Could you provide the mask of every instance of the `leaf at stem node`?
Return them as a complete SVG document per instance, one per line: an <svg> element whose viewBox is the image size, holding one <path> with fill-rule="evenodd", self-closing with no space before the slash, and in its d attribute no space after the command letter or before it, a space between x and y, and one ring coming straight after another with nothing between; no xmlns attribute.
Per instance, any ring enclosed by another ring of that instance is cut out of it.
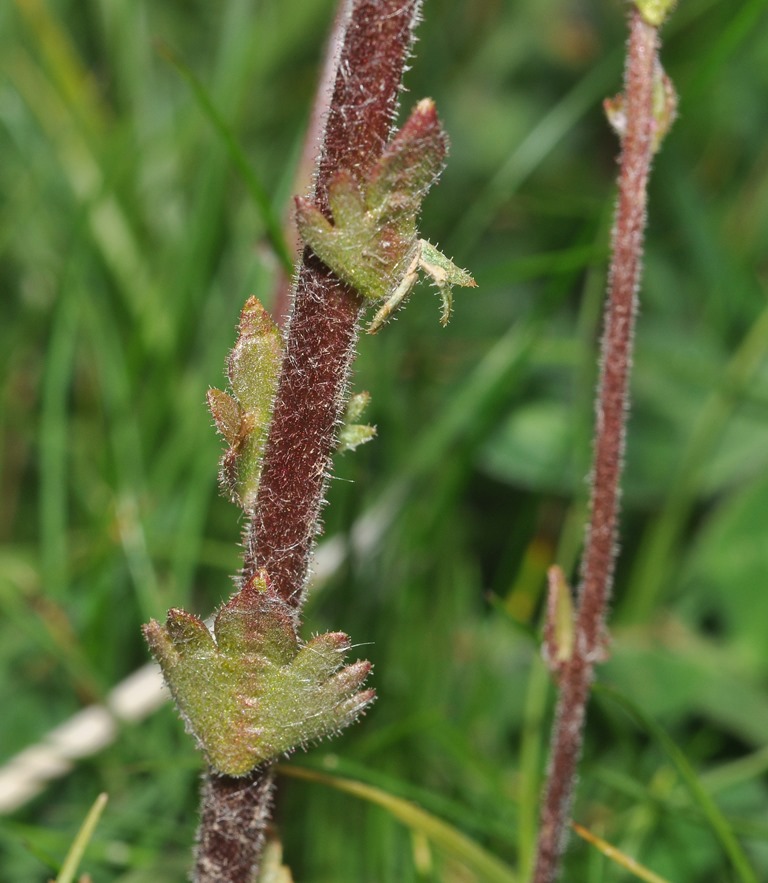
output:
<svg viewBox="0 0 768 883"><path fill-rule="evenodd" d="M231 776L243 776L260 764L335 733L352 723L374 699L374 690L359 690L372 668L367 660L344 666L344 658L351 646L348 636L340 632L317 635L304 645L296 636L296 612L270 587L267 575L260 571L216 614L212 634L201 619L180 609L170 609L164 626L154 620L144 627L145 636L187 725L216 771Z"/></svg>

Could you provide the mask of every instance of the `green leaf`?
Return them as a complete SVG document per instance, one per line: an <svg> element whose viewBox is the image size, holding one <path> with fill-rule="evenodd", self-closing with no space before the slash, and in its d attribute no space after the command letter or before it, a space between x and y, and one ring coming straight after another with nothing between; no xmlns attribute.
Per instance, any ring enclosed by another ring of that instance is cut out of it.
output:
<svg viewBox="0 0 768 883"><path fill-rule="evenodd" d="M228 374L233 396L217 389L210 389L207 396L208 405L218 430L229 446L221 461L220 480L232 499L246 511L250 510L255 502L260 478L262 459L282 356L282 340L279 330L259 301L251 296L241 312L238 339L228 359Z"/></svg>
<svg viewBox="0 0 768 883"><path fill-rule="evenodd" d="M56 879L56 883L72 883L74 879L86 849L92 837L107 803L108 797L106 793L102 793L96 798L75 838L62 866L61 870Z"/></svg>
<svg viewBox="0 0 768 883"><path fill-rule="evenodd" d="M376 435L376 427L356 422L362 415L370 401L370 394L366 392L361 392L352 396L348 402L342 426L339 432L337 450L341 453L353 450L357 447L373 439Z"/></svg>
<svg viewBox="0 0 768 883"><path fill-rule="evenodd" d="M757 878L749 863L728 822L713 799L700 782L698 776L681 750L668 735L665 730L643 712L641 708L617 691L597 683L593 688L598 695L607 697L618 705L659 743L674 765L688 790L694 803L701 811L730 860L738 879L744 883L757 883Z"/></svg>
<svg viewBox="0 0 768 883"><path fill-rule="evenodd" d="M261 763L337 732L354 721L374 697L374 690L359 691L372 666L363 660L343 668L344 657L352 645L344 633L322 634L301 645L296 635L296 613L269 585L264 574L259 574L217 612L212 635L202 620L180 609L170 609L165 626L153 620L144 627L145 636L190 731L216 771L233 776L244 775Z"/></svg>
<svg viewBox="0 0 768 883"><path fill-rule="evenodd" d="M447 141L430 98L418 103L403 127L390 143L368 176L362 182L349 170L340 170L331 178L328 188L328 201L332 222L311 202L299 196L296 200L297 225L302 239L336 275L366 299L388 301L367 330L374 332L406 298L418 280L418 271L422 270L434 280L443 298L443 325L450 315L450 293L452 285L475 286L472 277L426 241L418 238L416 223L424 197L442 170L447 149Z"/></svg>
<svg viewBox="0 0 768 883"><path fill-rule="evenodd" d="M409 801L362 782L318 772L304 767L288 766L280 768L281 773L294 777L327 785L382 807L410 829L423 835L478 876L485 883L516 883L517 877L513 870L454 827Z"/></svg>

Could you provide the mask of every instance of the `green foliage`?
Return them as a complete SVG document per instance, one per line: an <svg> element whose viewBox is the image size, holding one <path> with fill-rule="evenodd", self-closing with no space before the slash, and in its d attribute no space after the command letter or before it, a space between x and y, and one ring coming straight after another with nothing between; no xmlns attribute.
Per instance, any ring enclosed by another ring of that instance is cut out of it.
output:
<svg viewBox="0 0 768 883"><path fill-rule="evenodd" d="M80 863L101 817L107 802L107 795L102 793L96 799L74 840L69 852L56 879L55 883L73 883Z"/></svg>
<svg viewBox="0 0 768 883"><path fill-rule="evenodd" d="M320 783L382 807L406 825L414 834L427 838L458 859L471 872L487 883L517 883L517 878L513 871L456 829L410 802L381 789L362 782L325 774L305 767L298 767L284 772L294 777Z"/></svg>
<svg viewBox="0 0 768 883"><path fill-rule="evenodd" d="M352 450L374 438L376 434L376 428L369 425L356 423L370 403L370 393L362 392L351 396L347 404L344 421L339 433L337 449L339 453Z"/></svg>
<svg viewBox="0 0 768 883"><path fill-rule="evenodd" d="M148 660L139 625L174 605L206 615L220 605L241 557L235 541L243 515L216 493L217 442L203 403L233 343L233 326L249 293L268 301L276 270L262 216L185 81L153 51L155 36L169 41L202 82L280 213L291 197L293 171L333 3L304 0L200 4L128 0L27 3L0 2L0 268L4 311L0 329L0 705L0 745L5 758L33 744ZM481 287L456 303L456 318L445 331L434 322L432 297L412 297L407 318L377 340L363 339L352 383L372 394L366 421L378 426L378 440L335 462L305 634L340 629L367 642L380 699L354 728L312 761L411 801L463 832L525 877L549 722L551 683L531 639L504 611L536 629L549 564L557 559L569 576L581 540L595 364L617 146L600 113L600 101L619 90L626 25L623 4L528 0L508 4L429 0L407 85L411 95L433 95L452 140L450 163L426 202L420 228L471 269ZM726 818L760 879L768 879L766 545L768 450L768 317L761 273L768 250L765 107L768 79L766 0L685 0L663 28L664 62L681 96L681 115L654 164L627 459L627 478L611 659L600 674L666 729ZM100 883L154 883L185 879L198 799L200 759L170 704L149 719L121 726L116 740L0 823L0 880L54 879L97 790L111 797L81 867ZM671 882L707 883L729 879L727 858L666 752L631 718L599 700L592 706L577 813L583 823L598 819L605 838ZM301 883L454 883L469 876L460 861L383 810L323 785L282 780L278 818L287 863ZM608 883L620 875L608 860L574 840L563 879ZM41 7L53 32L20 12Z"/></svg>
<svg viewBox="0 0 768 883"><path fill-rule="evenodd" d="M450 318L452 285L475 286L472 277L426 241L418 239L416 223L424 197L443 167L447 144L432 101L425 99L420 102L364 180L359 182L352 171L341 170L333 176L329 185L328 200L333 222L329 222L321 211L304 198L297 198L297 224L301 237L327 266L365 298L386 301L369 326L369 332L376 332L408 295L417 282L419 269L423 271L436 283L442 298L442 325Z"/></svg>
<svg viewBox="0 0 768 883"><path fill-rule="evenodd" d="M252 509L257 493L272 404L276 388L282 354L282 342L279 330L262 305L255 297L250 297L241 313L237 341L228 358L228 374L233 396L212 387L207 394L208 405L218 430L229 445L221 461L220 482L235 502L246 512Z"/></svg>
<svg viewBox="0 0 768 883"><path fill-rule="evenodd" d="M164 627L154 620L145 627L145 634L185 721L213 768L232 777L246 774L258 765L332 734L351 724L374 698L373 690L358 691L370 670L370 663L361 662L342 668L343 659L351 644L343 633L320 634L301 646L296 637L295 613L270 587L265 575L257 575L217 612L212 635L202 620L180 609L171 609Z"/></svg>

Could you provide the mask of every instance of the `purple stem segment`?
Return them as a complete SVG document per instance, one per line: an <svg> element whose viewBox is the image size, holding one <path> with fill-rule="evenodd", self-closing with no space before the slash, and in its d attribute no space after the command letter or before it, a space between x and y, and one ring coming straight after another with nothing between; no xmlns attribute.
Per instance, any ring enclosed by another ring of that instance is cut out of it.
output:
<svg viewBox="0 0 768 883"><path fill-rule="evenodd" d="M336 430L343 413L349 368L354 352L362 303L358 295L334 277L312 254L305 250L288 331L286 350L273 413L254 517L247 531L243 580L247 580L259 569L265 569L278 593L299 607L303 598L311 550L315 539ZM341 168L351 171L361 180L384 151L392 129L403 71L410 49L421 0L353 0L349 14L316 178L315 199L318 206L328 216L327 188L330 176Z"/></svg>
<svg viewBox="0 0 768 883"><path fill-rule="evenodd" d="M201 795L201 818L195 855L194 881L229 883L256 883L265 831L271 815L273 787L272 765L264 765L243 779L217 775L210 770L204 777Z"/></svg>
<svg viewBox="0 0 768 883"><path fill-rule="evenodd" d="M310 117L305 134L300 158L294 175L292 193L302 195L306 194L314 177L318 148L324 132L338 66L338 54L342 46L349 3L340 2L327 41L321 73L317 84ZM280 269L275 285L271 311L273 320L282 328L286 325L291 307L293 280ZM284 217L284 235L294 254L298 254L301 246L294 218L294 204L290 201Z"/></svg>
<svg viewBox="0 0 768 883"><path fill-rule="evenodd" d="M305 248L286 339L286 347L264 459L255 513L246 529L242 584L264 567L279 594L299 610L303 597L338 425L342 419L349 369L354 353L362 302L356 293L341 283ZM343 39L316 177L315 198L318 206L328 214L327 186L330 176L342 167L362 177L380 157L391 133L406 62L410 52L421 0L345 0ZM218 775L210 769L203 778L201 818L193 877L194 883L254 883L257 877L272 798L272 764L265 764L241 779Z"/></svg>
<svg viewBox="0 0 768 883"><path fill-rule="evenodd" d="M566 843L578 761L581 755L586 708L595 664L603 653L606 611L611 590L617 550L617 526L619 510L634 326L646 215L647 189L653 151L654 120L653 107L654 76L659 46L657 29L646 23L635 9L630 15L630 33L625 71L624 97L626 116L619 175L619 192L612 242L612 256L601 356L601 373L597 395L590 512L579 592L574 650L561 675L559 697L553 727L549 766L542 808L533 883L551 883L557 879Z"/></svg>

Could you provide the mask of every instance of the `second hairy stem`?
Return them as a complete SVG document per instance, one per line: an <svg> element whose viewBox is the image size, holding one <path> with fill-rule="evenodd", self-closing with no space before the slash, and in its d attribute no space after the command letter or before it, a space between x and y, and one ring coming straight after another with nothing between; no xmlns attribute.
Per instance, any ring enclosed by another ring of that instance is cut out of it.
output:
<svg viewBox="0 0 768 883"><path fill-rule="evenodd" d="M591 500L572 655L560 671L560 692L555 718L533 883L550 883L557 878L566 840L577 767L582 748L584 720L594 666L603 651L606 609L611 590L617 549L616 543L627 412L637 287L639 283L647 199L646 192L652 157L655 125L653 101L658 49L658 30L644 21L638 11L632 11L625 76L624 104L626 116L619 180L619 194L613 236L609 288L601 355L601 373L597 396Z"/></svg>

